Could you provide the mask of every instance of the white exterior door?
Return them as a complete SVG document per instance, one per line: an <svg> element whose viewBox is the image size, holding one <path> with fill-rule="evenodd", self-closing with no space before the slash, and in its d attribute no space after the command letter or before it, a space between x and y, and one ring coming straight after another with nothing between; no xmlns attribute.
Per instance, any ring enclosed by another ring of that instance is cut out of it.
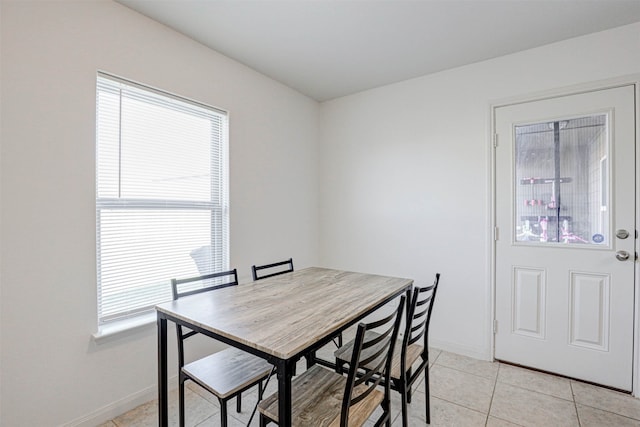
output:
<svg viewBox="0 0 640 427"><path fill-rule="evenodd" d="M496 308L495 355L497 359L629 391L632 389L635 241L635 171L634 86L620 87L495 108L496 152Z"/></svg>

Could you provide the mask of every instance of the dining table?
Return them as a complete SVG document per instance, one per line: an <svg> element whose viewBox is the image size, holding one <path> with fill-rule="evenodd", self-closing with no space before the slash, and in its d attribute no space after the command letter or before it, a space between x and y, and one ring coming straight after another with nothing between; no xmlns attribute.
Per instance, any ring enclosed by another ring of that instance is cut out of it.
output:
<svg viewBox="0 0 640 427"><path fill-rule="evenodd" d="M264 279L186 297L156 306L158 343L158 386L159 426L168 426L167 320L173 322L265 359L274 365L278 383L279 411L279 426L292 426L292 379L297 361L305 356L308 366L315 362L315 352L343 331L411 289L414 280L402 278L316 267L311 267Z"/></svg>

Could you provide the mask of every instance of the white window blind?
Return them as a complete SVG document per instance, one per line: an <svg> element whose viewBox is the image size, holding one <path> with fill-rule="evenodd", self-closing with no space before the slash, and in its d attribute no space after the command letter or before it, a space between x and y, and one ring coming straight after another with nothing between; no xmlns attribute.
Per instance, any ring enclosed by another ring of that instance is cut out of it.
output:
<svg viewBox="0 0 640 427"><path fill-rule="evenodd" d="M227 168L228 126L226 112L100 73L97 78L97 166L96 181L98 316L101 324L153 311L154 305L171 299L170 279L190 277L228 269L228 201Z"/></svg>

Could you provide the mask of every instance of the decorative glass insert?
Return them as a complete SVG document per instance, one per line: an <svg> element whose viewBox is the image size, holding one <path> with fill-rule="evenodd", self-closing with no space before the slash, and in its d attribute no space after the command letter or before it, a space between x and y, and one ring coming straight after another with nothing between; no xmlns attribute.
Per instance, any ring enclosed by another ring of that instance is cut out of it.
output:
<svg viewBox="0 0 640 427"><path fill-rule="evenodd" d="M515 240L521 242L534 242L548 244L609 245L610 204L609 177L609 138L607 113L515 126Z"/></svg>

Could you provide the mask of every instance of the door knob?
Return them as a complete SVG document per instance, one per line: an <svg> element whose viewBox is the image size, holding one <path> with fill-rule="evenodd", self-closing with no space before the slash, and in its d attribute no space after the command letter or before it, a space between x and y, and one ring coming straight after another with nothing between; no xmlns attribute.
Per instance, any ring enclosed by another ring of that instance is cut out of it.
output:
<svg viewBox="0 0 640 427"><path fill-rule="evenodd" d="M625 239L629 237L629 232L626 230L622 229L618 229L616 232L616 237L620 239Z"/></svg>
<svg viewBox="0 0 640 427"><path fill-rule="evenodd" d="M629 259L630 254L626 251L621 250L616 252L616 258L620 261L625 261Z"/></svg>

